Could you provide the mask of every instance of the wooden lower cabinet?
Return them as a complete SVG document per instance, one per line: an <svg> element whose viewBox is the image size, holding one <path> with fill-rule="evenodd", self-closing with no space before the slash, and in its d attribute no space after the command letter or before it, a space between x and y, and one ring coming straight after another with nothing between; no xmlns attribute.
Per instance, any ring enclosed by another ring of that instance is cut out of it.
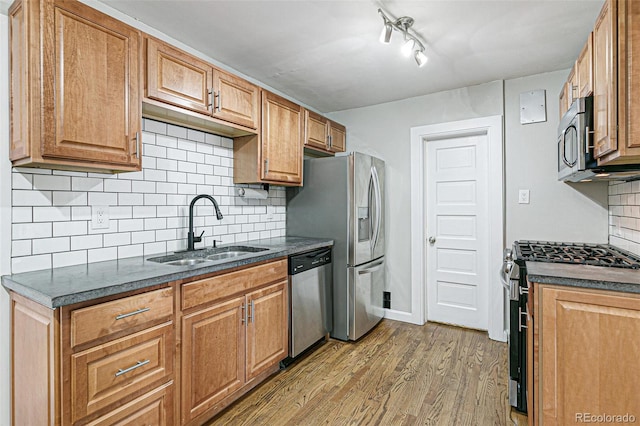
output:
<svg viewBox="0 0 640 426"><path fill-rule="evenodd" d="M288 329L287 258L282 258L241 269L198 277L188 282L172 282L146 289L54 309L47 308L11 291L12 411L13 425L201 425L278 370L280 361L288 354Z"/></svg>
<svg viewBox="0 0 640 426"><path fill-rule="evenodd" d="M554 425L580 424L590 422L586 417L602 415L635 417L640 420L640 383L637 379L637 373L640 369L640 295L624 293L552 286L535 284L534 329L533 369L534 381L530 386L539 388L534 390L533 424Z"/></svg>
<svg viewBox="0 0 640 426"><path fill-rule="evenodd" d="M288 305L286 259L250 268L191 283L183 286L183 305L190 306L199 301L202 305L184 314L182 320L181 424L202 424L274 372L278 370L280 361L287 357L288 349ZM216 290L223 294L234 293L231 298L222 296L219 300L212 301L203 296ZM253 280L241 282L240 277ZM220 288L227 285L227 291Z"/></svg>
<svg viewBox="0 0 640 426"><path fill-rule="evenodd" d="M183 335L182 358L182 422L186 423L207 411L217 403L230 395L244 385L245 356L244 351L245 329L244 320L244 296L218 304L183 317L182 331Z"/></svg>

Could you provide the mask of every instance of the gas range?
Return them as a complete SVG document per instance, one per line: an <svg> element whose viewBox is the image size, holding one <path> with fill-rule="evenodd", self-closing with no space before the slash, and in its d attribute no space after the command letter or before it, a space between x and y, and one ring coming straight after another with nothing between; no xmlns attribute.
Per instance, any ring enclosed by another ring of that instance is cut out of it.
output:
<svg viewBox="0 0 640 426"><path fill-rule="evenodd" d="M640 269L640 257L610 245L602 244L566 243L535 241L516 241L513 245L513 252L516 260L524 261L545 262L588 265L621 268Z"/></svg>

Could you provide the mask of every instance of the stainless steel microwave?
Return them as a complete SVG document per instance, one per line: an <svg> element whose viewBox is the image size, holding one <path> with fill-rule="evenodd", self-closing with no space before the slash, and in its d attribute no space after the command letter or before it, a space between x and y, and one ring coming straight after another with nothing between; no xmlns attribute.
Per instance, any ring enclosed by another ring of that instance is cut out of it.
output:
<svg viewBox="0 0 640 426"><path fill-rule="evenodd" d="M589 174L587 164L593 161L591 150L589 144L591 133L593 118L593 97L579 98L574 101L569 109L562 118L558 130L558 137L557 141L558 151L558 179L565 181L578 181L583 179L582 175Z"/></svg>
<svg viewBox="0 0 640 426"><path fill-rule="evenodd" d="M593 155L594 144L593 129L593 96L576 99L562 118L558 129L557 148L558 180L569 182L586 182L596 180L634 180L640 178L640 165L629 165L599 166Z"/></svg>

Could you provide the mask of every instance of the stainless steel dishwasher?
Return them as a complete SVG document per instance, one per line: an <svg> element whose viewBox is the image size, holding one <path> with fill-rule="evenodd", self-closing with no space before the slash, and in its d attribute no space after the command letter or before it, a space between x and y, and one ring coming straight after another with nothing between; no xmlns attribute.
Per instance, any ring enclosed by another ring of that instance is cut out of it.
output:
<svg viewBox="0 0 640 426"><path fill-rule="evenodd" d="M331 248L322 249L289 257L289 324L290 328L289 357L294 358L320 340L325 339L332 327L332 255Z"/></svg>

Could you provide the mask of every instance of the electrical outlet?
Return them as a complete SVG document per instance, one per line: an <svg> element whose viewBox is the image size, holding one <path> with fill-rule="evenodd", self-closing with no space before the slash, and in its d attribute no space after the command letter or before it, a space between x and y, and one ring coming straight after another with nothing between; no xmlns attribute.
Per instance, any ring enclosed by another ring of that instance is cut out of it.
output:
<svg viewBox="0 0 640 426"><path fill-rule="evenodd" d="M274 220L274 213L275 207L270 205L268 205L267 208L266 220L270 221Z"/></svg>
<svg viewBox="0 0 640 426"><path fill-rule="evenodd" d="M110 227L109 222L109 206L92 206L92 221L91 225L92 229L107 229Z"/></svg>
<svg viewBox="0 0 640 426"><path fill-rule="evenodd" d="M521 204L529 204L530 200L530 191L527 189L521 189L520 191L519 189L519 194L518 203Z"/></svg>

